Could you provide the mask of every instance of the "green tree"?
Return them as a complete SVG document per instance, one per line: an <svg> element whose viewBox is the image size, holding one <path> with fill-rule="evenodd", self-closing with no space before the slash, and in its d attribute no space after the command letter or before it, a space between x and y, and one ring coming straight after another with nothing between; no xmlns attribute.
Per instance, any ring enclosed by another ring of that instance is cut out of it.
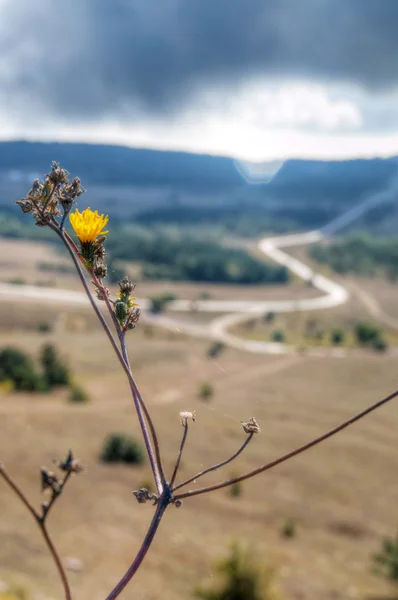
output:
<svg viewBox="0 0 398 600"><path fill-rule="evenodd" d="M115 463L122 463L140 465L145 462L145 454L142 445L132 437L121 433L111 433L105 440L101 456L102 462Z"/></svg>
<svg viewBox="0 0 398 600"><path fill-rule="evenodd" d="M12 381L16 391L27 391L31 392L40 391L46 391L46 385L42 377L36 371L32 360L27 354L13 347L5 347L0 353L0 381Z"/></svg>
<svg viewBox="0 0 398 600"><path fill-rule="evenodd" d="M334 345L340 345L345 342L344 341L345 337L345 333L343 329L341 328L333 328L331 332L331 343Z"/></svg>
<svg viewBox="0 0 398 600"><path fill-rule="evenodd" d="M366 322L358 322L355 326L354 330L355 336L359 344L364 345L372 344L376 340L381 336L382 331L380 327L374 324Z"/></svg>
<svg viewBox="0 0 398 600"><path fill-rule="evenodd" d="M50 388L57 386L61 386L68 385L70 380L70 375L68 366L64 363L58 355L56 348L51 344L47 344L42 347L40 358L41 366L42 364L44 378Z"/></svg>
<svg viewBox="0 0 398 600"><path fill-rule="evenodd" d="M271 332L271 340L274 342L280 343L284 343L286 341L286 337L285 332L281 329L276 329Z"/></svg>

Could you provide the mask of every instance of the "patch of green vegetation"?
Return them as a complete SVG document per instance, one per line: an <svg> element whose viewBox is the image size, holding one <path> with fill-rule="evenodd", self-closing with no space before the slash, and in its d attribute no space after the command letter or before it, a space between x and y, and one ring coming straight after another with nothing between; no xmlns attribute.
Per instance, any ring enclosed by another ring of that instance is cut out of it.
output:
<svg viewBox="0 0 398 600"><path fill-rule="evenodd" d="M111 463L122 463L134 465L142 465L145 461L145 454L141 443L136 440L131 436L119 433L111 433L105 440L102 452L100 458L102 462Z"/></svg>
<svg viewBox="0 0 398 600"><path fill-rule="evenodd" d="M255 554L244 549L238 543L234 543L231 548L229 556L219 562L216 566L217 571L221 577L220 584L213 589L199 588L195 590L195 596L204 600L272 600L275 598L273 586L274 574L273 570L260 565Z"/></svg>
<svg viewBox="0 0 398 600"><path fill-rule="evenodd" d="M380 275L394 282L398 280L398 237L383 238L362 234L355 234L326 245L316 245L309 250L310 256L319 263L327 265L336 272L342 274L347 274L351 273L369 277Z"/></svg>

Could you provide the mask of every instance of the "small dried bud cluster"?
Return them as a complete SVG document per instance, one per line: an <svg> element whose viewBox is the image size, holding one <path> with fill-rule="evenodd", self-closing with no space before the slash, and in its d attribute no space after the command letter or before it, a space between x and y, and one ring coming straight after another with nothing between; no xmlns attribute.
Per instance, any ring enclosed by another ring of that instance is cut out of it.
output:
<svg viewBox="0 0 398 600"><path fill-rule="evenodd" d="M136 498L138 503L142 504L147 502L148 501L153 501L153 505L156 505L158 501L158 497L154 494L150 493L147 488L141 488L141 489L134 491L133 490L133 494Z"/></svg>
<svg viewBox="0 0 398 600"><path fill-rule="evenodd" d="M64 215L68 213L76 199L85 191L81 188L79 178L75 178L69 185L68 172L60 167L58 163L53 161L51 171L45 177L43 183L37 179L33 182L32 187L27 196L16 202L21 208L24 213L32 212L37 226L46 226L57 216L61 215L60 206Z"/></svg>
<svg viewBox="0 0 398 600"><path fill-rule="evenodd" d="M134 328L139 319L141 312L136 303L136 298L132 296L135 286L129 279L127 276L122 281L118 282L119 288L119 292L117 295L117 299L114 303L114 309L115 315L120 325L124 331L129 330Z"/></svg>
<svg viewBox="0 0 398 600"><path fill-rule="evenodd" d="M62 492L67 479L72 473L80 473L83 469L79 460L75 459L71 450L67 454L66 458L58 461L56 459L54 462L58 468L66 474L61 480L56 474L43 467L40 469L41 479L41 488L43 493L50 489L50 497L48 501L44 501L41 505L42 509L41 519L44 521L51 505L55 502L56 499Z"/></svg>
<svg viewBox="0 0 398 600"><path fill-rule="evenodd" d="M242 423L242 427L245 433L250 434L254 434L252 433L258 434L261 430L255 418L251 417L248 422L240 422Z"/></svg>

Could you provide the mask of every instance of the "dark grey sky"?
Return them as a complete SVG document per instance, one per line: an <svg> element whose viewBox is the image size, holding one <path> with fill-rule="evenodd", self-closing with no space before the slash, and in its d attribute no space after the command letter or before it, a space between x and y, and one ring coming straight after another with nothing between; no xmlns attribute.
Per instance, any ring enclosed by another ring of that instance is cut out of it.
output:
<svg viewBox="0 0 398 600"><path fill-rule="evenodd" d="M18 121L22 110L40 118L46 114L85 123L104 119L169 118L194 105L199 93L207 89L233 90L247 81L261 80L264 85L304 81L340 89L353 88L366 99L388 98L398 84L398 0L17 0L0 0L0 84L3 106L13 108Z"/></svg>

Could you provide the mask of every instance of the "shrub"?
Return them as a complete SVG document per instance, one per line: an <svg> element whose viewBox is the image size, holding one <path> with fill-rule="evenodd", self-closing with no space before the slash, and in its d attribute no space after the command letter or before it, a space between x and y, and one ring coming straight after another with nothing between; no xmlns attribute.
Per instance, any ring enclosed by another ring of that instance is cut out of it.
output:
<svg viewBox="0 0 398 600"><path fill-rule="evenodd" d="M89 401L89 397L87 393L84 389L84 388L76 384L74 384L70 386L70 390L68 398L69 401L75 403L86 403Z"/></svg>
<svg viewBox="0 0 398 600"><path fill-rule="evenodd" d="M271 311L268 311L264 316L264 321L267 323L273 323L275 319L275 313Z"/></svg>
<svg viewBox="0 0 398 600"><path fill-rule="evenodd" d="M164 293L154 295L150 297L150 311L155 314L160 313L164 311L168 303L177 299L177 297L174 293L170 292L162 292Z"/></svg>
<svg viewBox="0 0 398 600"><path fill-rule="evenodd" d="M69 385L70 376L68 367L59 357L55 348L52 344L45 344L42 349L40 359L43 370L44 378L50 388L57 386Z"/></svg>
<svg viewBox="0 0 398 600"><path fill-rule="evenodd" d="M343 343L345 338L345 333L343 329L339 328L333 328L331 332L331 343L334 345L339 345Z"/></svg>
<svg viewBox="0 0 398 600"><path fill-rule="evenodd" d="M214 393L214 389L212 384L208 382L203 382L199 384L198 392L198 396L203 400L210 400Z"/></svg>
<svg viewBox="0 0 398 600"><path fill-rule="evenodd" d="M380 553L374 555L373 558L378 567L378 571L391 581L398 582L398 533L395 538L385 538L382 543L382 549Z"/></svg>
<svg viewBox="0 0 398 600"><path fill-rule="evenodd" d="M271 336L271 340L274 342L280 343L284 343L286 340L286 336L283 330L279 329L275 329L277 330L272 331Z"/></svg>
<svg viewBox="0 0 398 600"><path fill-rule="evenodd" d="M218 588L211 590L200 588L195 591L196 597L206 600L270 600L275 597L272 590L273 576L273 571L270 569L263 570L255 559L252 554L242 548L238 543L232 545L229 556L217 565L217 570L221 575L223 579L221 584Z"/></svg>
<svg viewBox="0 0 398 600"><path fill-rule="evenodd" d="M48 387L42 377L36 372L32 361L28 355L21 351L11 347L6 347L0 353L0 382L8 381L12 382L15 390L20 391L46 391Z"/></svg>
<svg viewBox="0 0 398 600"><path fill-rule="evenodd" d="M286 538L292 538L296 536L296 526L295 521L291 518L287 518L282 526L281 531L281 535Z"/></svg>
<svg viewBox="0 0 398 600"><path fill-rule="evenodd" d="M122 463L140 465L145 462L145 455L142 447L140 443L130 436L118 433L113 433L106 438L101 456L101 460L104 462L115 463Z"/></svg>
<svg viewBox="0 0 398 600"><path fill-rule="evenodd" d="M381 353L386 352L388 348L388 344L384 337L380 336L373 340L373 341L371 345L374 350Z"/></svg>
<svg viewBox="0 0 398 600"><path fill-rule="evenodd" d="M382 332L380 327L371 323L363 322L358 322L355 326L354 330L356 338L359 344L364 345L372 344L376 340L380 337Z"/></svg>
<svg viewBox="0 0 398 600"><path fill-rule="evenodd" d="M53 329L53 325L48 322L45 321L41 321L37 323L37 328L38 332L43 333L50 333Z"/></svg>
<svg viewBox="0 0 398 600"><path fill-rule="evenodd" d="M216 341L210 346L207 352L207 356L210 358L215 358L223 351L225 347L224 343L220 341Z"/></svg>

